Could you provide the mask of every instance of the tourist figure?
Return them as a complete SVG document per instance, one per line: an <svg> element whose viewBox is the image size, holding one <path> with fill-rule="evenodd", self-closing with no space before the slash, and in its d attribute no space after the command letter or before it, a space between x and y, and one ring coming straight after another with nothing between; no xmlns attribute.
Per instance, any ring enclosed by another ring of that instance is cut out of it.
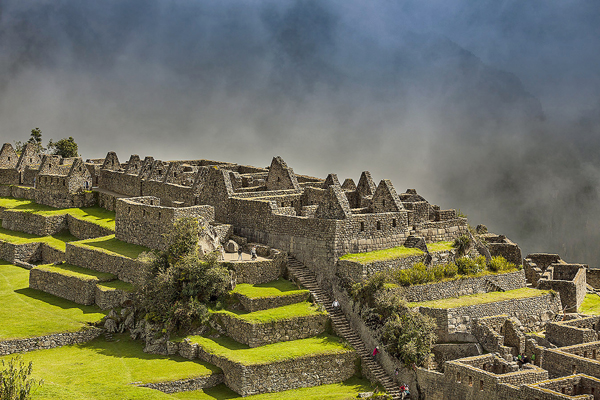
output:
<svg viewBox="0 0 600 400"><path fill-rule="evenodd" d="M405 398L410 395L410 393L409 388L407 384L403 384L401 387L401 391L402 399L406 399Z"/></svg>
<svg viewBox="0 0 600 400"><path fill-rule="evenodd" d="M332 304L332 308L333 306L334 310L337 310L340 306L339 301L338 303L337 299L334 299L333 303Z"/></svg>
<svg viewBox="0 0 600 400"><path fill-rule="evenodd" d="M220 261L224 261L225 259L225 254L224 250L222 246L219 246L218 250L219 252L219 259Z"/></svg>
<svg viewBox="0 0 600 400"><path fill-rule="evenodd" d="M252 260L256 260L257 259L256 246L253 246L251 250L251 252Z"/></svg>
<svg viewBox="0 0 600 400"><path fill-rule="evenodd" d="M534 364L535 364L535 353L533 353L531 357L531 363Z"/></svg>
<svg viewBox="0 0 600 400"><path fill-rule="evenodd" d="M237 261L243 261L243 255L242 257L243 251L241 246L239 247L238 248L238 257Z"/></svg>
<svg viewBox="0 0 600 400"><path fill-rule="evenodd" d="M373 351L372 354L373 359L375 360L377 359L377 355L380 353L379 348L380 347L376 346Z"/></svg>

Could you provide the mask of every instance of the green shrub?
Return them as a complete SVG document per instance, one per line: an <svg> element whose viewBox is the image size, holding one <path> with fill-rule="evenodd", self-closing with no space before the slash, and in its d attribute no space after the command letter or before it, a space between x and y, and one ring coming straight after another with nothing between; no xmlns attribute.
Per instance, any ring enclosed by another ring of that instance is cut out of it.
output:
<svg viewBox="0 0 600 400"><path fill-rule="evenodd" d="M462 257L458 258L455 262L457 269L458 274L465 275L475 275L482 271L486 269L486 262L485 257L481 256L474 259L467 257Z"/></svg>
<svg viewBox="0 0 600 400"><path fill-rule="evenodd" d="M459 256L464 256L470 247L471 245L471 238L467 235L463 235L455 239L453 244L456 249Z"/></svg>
<svg viewBox="0 0 600 400"><path fill-rule="evenodd" d="M6 361L0 360L1 367L0 372L0 400L26 400L30 399L32 390L42 384L43 380L37 381L30 377L33 367L32 361L27 366L23 361L20 355Z"/></svg>
<svg viewBox="0 0 600 400"><path fill-rule="evenodd" d="M400 315L396 314L393 318L388 319L384 325L382 335L383 338L386 343L386 349L391 355L396 357L401 360L406 367L411 367L413 364L417 366L422 366L430 359L431 347L437 339L435 332L437 327L435 321L430 317L420 313L406 309Z"/></svg>
<svg viewBox="0 0 600 400"><path fill-rule="evenodd" d="M497 257L492 257L492 258L488 266L488 269L493 272L499 272L508 271L516 268L516 265L514 263L507 261L504 257L500 256L495 256Z"/></svg>

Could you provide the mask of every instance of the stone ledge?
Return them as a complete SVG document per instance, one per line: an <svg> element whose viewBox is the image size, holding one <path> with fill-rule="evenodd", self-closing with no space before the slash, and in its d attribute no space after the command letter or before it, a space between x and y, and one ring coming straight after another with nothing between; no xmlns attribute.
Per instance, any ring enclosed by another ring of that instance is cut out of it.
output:
<svg viewBox="0 0 600 400"><path fill-rule="evenodd" d="M180 392L201 390L213 387L219 384L223 383L224 377L223 373L215 373L213 374L189 379L174 381L153 383L143 384L138 386L157 390L168 394Z"/></svg>
<svg viewBox="0 0 600 400"><path fill-rule="evenodd" d="M251 298L237 292L236 295L242 306L246 311L251 312L259 311L279 307L306 301L311 293L307 290L300 293L296 293L291 295L286 295L263 297L255 298Z"/></svg>
<svg viewBox="0 0 600 400"><path fill-rule="evenodd" d="M5 355L45 349L49 349L63 346L88 342L103 334L105 330L98 328L90 328L79 331L60 333L31 338L0 341L0 355Z"/></svg>

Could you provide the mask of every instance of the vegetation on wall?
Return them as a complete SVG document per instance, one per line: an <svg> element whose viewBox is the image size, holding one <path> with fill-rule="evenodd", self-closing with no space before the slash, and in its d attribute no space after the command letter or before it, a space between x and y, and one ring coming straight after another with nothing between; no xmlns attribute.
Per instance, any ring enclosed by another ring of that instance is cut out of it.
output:
<svg viewBox="0 0 600 400"><path fill-rule="evenodd" d="M26 144L30 143L34 144L38 152L62 156L63 158L78 157L78 147L73 137L63 138L54 143L52 139L49 140L47 147L43 147L42 136L42 132L40 128L37 127L31 130L30 138L26 142L16 141L15 144L15 149L18 154L21 154Z"/></svg>
<svg viewBox="0 0 600 400"><path fill-rule="evenodd" d="M201 256L199 252L198 242L199 236L199 225L197 220L193 218L182 218L176 222L172 231L165 237L167 245L166 250L154 253L147 253L150 263L148 272L149 278L147 282L139 291L139 301L148 321L159 323L164 323L167 331L172 332L197 328L208 321L209 315L206 303L213 302L227 293L230 283L230 276L229 271L218 263L215 255Z"/></svg>

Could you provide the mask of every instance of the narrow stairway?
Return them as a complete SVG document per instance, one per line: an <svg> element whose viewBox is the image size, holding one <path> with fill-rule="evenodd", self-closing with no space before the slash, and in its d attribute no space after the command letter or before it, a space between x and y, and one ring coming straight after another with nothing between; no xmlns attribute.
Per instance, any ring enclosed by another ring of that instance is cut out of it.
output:
<svg viewBox="0 0 600 400"><path fill-rule="evenodd" d="M385 389L388 394L395 400L400 400L402 397L398 385L388 376L383 368L376 362L372 358L371 353L366 347L362 340L351 328L343 312L339 308L335 309L332 305L333 299L319 286L313 273L300 262L291 256L288 256L288 269L299 282L310 291L318 303L324 306L330 316L333 325L337 333L343 337L356 351L361 358L362 362L372 373Z"/></svg>

